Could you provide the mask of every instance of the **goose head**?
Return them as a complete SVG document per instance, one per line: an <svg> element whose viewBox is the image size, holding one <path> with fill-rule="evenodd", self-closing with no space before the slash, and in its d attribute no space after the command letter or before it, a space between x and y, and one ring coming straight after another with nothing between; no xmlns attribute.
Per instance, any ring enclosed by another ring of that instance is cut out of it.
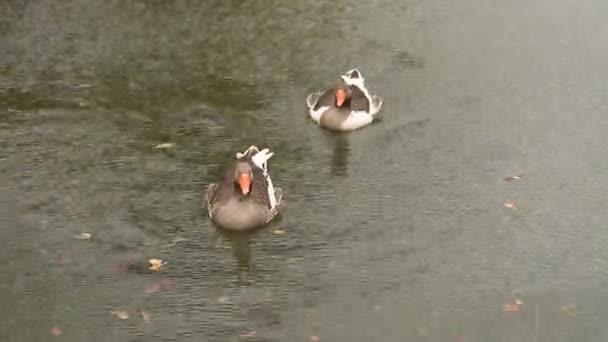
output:
<svg viewBox="0 0 608 342"><path fill-rule="evenodd" d="M252 167L248 161L238 161L235 167L234 174L234 178L235 190L244 196L248 195L251 191L251 186L253 178L254 177Z"/></svg>
<svg viewBox="0 0 608 342"><path fill-rule="evenodd" d="M340 108L348 104L348 100L351 98L354 86L361 90L365 89L364 80L362 73L357 69L351 69L340 76L335 88L335 96L336 100L335 103L336 107Z"/></svg>
<svg viewBox="0 0 608 342"><path fill-rule="evenodd" d="M345 83L341 78L337 83L335 89L335 103L336 107L340 108L344 106L347 104L347 100L351 97L352 93L352 88Z"/></svg>

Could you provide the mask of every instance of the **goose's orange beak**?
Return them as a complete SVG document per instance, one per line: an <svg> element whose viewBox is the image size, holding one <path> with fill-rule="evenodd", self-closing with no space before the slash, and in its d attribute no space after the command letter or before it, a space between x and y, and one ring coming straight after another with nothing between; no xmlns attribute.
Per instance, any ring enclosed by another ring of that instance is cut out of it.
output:
<svg viewBox="0 0 608 342"><path fill-rule="evenodd" d="M251 179L251 175L248 173L241 173L239 177L239 185L241 189L243 195L247 195L250 191Z"/></svg>
<svg viewBox="0 0 608 342"><path fill-rule="evenodd" d="M344 103L346 99L346 91L343 89L337 89L336 92L336 103L337 107L341 107Z"/></svg>

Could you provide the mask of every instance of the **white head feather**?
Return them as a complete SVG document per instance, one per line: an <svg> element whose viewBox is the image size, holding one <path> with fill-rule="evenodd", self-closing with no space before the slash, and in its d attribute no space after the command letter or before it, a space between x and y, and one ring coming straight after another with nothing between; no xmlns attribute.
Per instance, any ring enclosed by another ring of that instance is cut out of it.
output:
<svg viewBox="0 0 608 342"><path fill-rule="evenodd" d="M344 73L344 77L345 76L351 79L357 78L364 79L364 78L361 72L356 68L349 70L348 71ZM357 74L357 77L353 77L353 74Z"/></svg>
<svg viewBox="0 0 608 342"><path fill-rule="evenodd" d="M264 171L265 175L267 174L267 162L274 154L273 152L269 152L269 148L265 148L254 155L252 157L252 161L259 167Z"/></svg>
<svg viewBox="0 0 608 342"><path fill-rule="evenodd" d="M254 145L251 146L243 152L242 153L238 152L236 154L236 158L239 159L246 155L252 151L259 151L258 147L257 147Z"/></svg>

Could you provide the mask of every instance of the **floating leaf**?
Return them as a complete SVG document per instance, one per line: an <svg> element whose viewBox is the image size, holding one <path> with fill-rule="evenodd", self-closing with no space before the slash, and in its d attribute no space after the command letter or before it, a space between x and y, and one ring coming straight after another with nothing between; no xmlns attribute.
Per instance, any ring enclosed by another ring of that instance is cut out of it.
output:
<svg viewBox="0 0 608 342"><path fill-rule="evenodd" d="M168 279L164 279L160 281L160 283L161 289L165 290L169 289L173 289L175 287L176 283L174 280Z"/></svg>
<svg viewBox="0 0 608 342"><path fill-rule="evenodd" d="M63 255L58 255L53 259L53 263L57 266L62 267L66 265L67 261L65 256Z"/></svg>
<svg viewBox="0 0 608 342"><path fill-rule="evenodd" d="M128 312L129 311L123 310L114 310L110 312L117 317L124 320L129 318L130 316Z"/></svg>
<svg viewBox="0 0 608 342"><path fill-rule="evenodd" d="M181 242L187 241L189 240L181 237L177 237L168 243L168 245L172 247L176 245Z"/></svg>
<svg viewBox="0 0 608 342"><path fill-rule="evenodd" d="M517 206L516 202L509 200L508 200L504 202L504 206L509 209L517 210Z"/></svg>
<svg viewBox="0 0 608 342"><path fill-rule="evenodd" d="M519 299L516 298L513 302L504 304L503 307L504 311L507 312L517 312L521 311L523 305L523 301Z"/></svg>
<svg viewBox="0 0 608 342"><path fill-rule="evenodd" d="M144 310L141 310L140 312L143 320L144 322L149 323L151 319L151 316L149 312Z"/></svg>
<svg viewBox="0 0 608 342"><path fill-rule="evenodd" d="M253 337L256 333L255 329L250 331L245 331L241 332L240 336L243 337Z"/></svg>
<svg viewBox="0 0 608 342"><path fill-rule="evenodd" d="M160 283L154 283L145 289L145 293L148 294L152 294L157 293L161 291L161 287Z"/></svg>
<svg viewBox="0 0 608 342"><path fill-rule="evenodd" d="M520 311L520 306L514 303L507 303L503 305L503 307L504 311L509 312L516 312Z"/></svg>
<svg viewBox="0 0 608 342"><path fill-rule="evenodd" d="M92 235L91 233L82 233L72 236L76 239L81 240L87 240L91 239Z"/></svg>
<svg viewBox="0 0 608 342"><path fill-rule="evenodd" d="M112 271L116 273L123 273L128 271L129 267L129 263L127 262L118 262L120 263L113 264L112 267Z"/></svg>
<svg viewBox="0 0 608 342"><path fill-rule="evenodd" d="M63 330L59 327L55 326L49 329L49 333L54 336L59 336L63 334Z"/></svg>
<svg viewBox="0 0 608 342"><path fill-rule="evenodd" d="M162 290L166 290L173 289L177 283L173 280L169 279L164 279L160 281L153 284L152 284L145 289L145 293L148 294L152 294L160 292Z"/></svg>
<svg viewBox="0 0 608 342"><path fill-rule="evenodd" d="M284 229L279 228L279 229L274 230L274 232L273 233L277 235L281 235L285 234L285 233Z"/></svg>
<svg viewBox="0 0 608 342"><path fill-rule="evenodd" d="M576 316L576 304L567 304L561 306L560 310L562 314L563 315L569 318L575 318Z"/></svg>
<svg viewBox="0 0 608 342"><path fill-rule="evenodd" d="M149 268L150 270L155 272L160 270L162 266L163 266L167 263L166 262L160 259L159 259L151 258L153 259L149 259Z"/></svg>
<svg viewBox="0 0 608 342"><path fill-rule="evenodd" d="M510 176L504 178L505 181L509 181L518 180L524 177L524 173L521 173L521 174Z"/></svg>
<svg viewBox="0 0 608 342"><path fill-rule="evenodd" d="M155 146L156 149L166 149L174 147L174 143L160 143Z"/></svg>

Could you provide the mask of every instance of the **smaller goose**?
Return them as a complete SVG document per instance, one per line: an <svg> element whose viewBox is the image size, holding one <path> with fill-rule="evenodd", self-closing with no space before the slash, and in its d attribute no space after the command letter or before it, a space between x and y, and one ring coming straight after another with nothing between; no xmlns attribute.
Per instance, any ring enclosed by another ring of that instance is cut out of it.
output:
<svg viewBox="0 0 608 342"><path fill-rule="evenodd" d="M340 131L351 131L366 126L372 122L382 107L383 102L383 98L370 94L365 85L365 80L358 69L352 69L341 75L334 88L328 90L324 92L316 92L309 95L306 100L309 114L313 120L323 127L331 130Z"/></svg>
<svg viewBox="0 0 608 342"><path fill-rule="evenodd" d="M217 183L213 183L208 186L205 198L206 205L210 219L223 228L235 230L247 230L266 224L276 216L283 202L283 190L274 187L267 169L267 163L274 153L270 153L268 149L259 150L256 146L250 146L244 153L236 153L236 161L234 166L227 171L222 181Z"/></svg>

